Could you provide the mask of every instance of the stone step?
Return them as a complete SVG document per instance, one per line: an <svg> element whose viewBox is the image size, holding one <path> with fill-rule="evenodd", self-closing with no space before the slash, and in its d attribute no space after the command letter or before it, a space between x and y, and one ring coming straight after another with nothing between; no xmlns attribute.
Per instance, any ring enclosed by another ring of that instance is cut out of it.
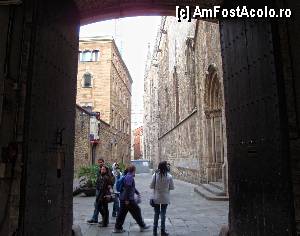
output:
<svg viewBox="0 0 300 236"><path fill-rule="evenodd" d="M224 186L223 182L210 182L209 184L221 190L224 190Z"/></svg>
<svg viewBox="0 0 300 236"><path fill-rule="evenodd" d="M218 196L210 192L204 188L202 187L204 186L198 186L194 188L194 191L204 198L211 201L228 201L228 196Z"/></svg>
<svg viewBox="0 0 300 236"><path fill-rule="evenodd" d="M222 190L217 187L213 186L215 185L207 184L202 184L201 186L208 191L215 195L220 196L224 196L226 195L223 189Z"/></svg>

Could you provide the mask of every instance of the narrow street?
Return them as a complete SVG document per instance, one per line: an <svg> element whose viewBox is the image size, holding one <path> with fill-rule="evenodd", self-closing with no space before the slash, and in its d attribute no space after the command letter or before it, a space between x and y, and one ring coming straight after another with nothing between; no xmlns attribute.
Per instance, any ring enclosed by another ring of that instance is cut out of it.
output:
<svg viewBox="0 0 300 236"><path fill-rule="evenodd" d="M175 189L172 193L171 198L171 203L168 208L167 213L167 220L166 224L168 232L172 235L181 236L181 235L200 236L217 236L219 232L221 225L227 224L228 218L228 202L208 201L201 197L196 193L194 191L194 185L181 181L175 179ZM114 226L115 218L110 218L109 228L101 228L96 225L90 225L85 222L91 217L93 210L94 197L86 197L82 195L73 198L74 224L80 225L83 236L130 235L143 235L148 236L152 235L152 228L146 232L139 232L139 228L132 218L129 213L123 227L127 232L123 234L114 234L112 233ZM150 182L151 176L150 174L141 174L136 176L136 181L137 189L142 193L142 201L141 206L143 218L144 218L146 223L152 225L153 221L153 210L149 205L149 199L151 195L151 191L148 186ZM110 217L112 210L112 204L110 204Z"/></svg>

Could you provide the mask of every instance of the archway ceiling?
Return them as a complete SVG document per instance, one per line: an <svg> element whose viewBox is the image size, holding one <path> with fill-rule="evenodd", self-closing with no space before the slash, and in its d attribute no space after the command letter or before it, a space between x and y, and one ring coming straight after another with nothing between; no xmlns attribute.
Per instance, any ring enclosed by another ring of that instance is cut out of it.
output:
<svg viewBox="0 0 300 236"><path fill-rule="evenodd" d="M159 0L96 0L75 0L80 14L81 21L81 25L92 23L97 21L110 19L130 16L145 15L175 15L175 9L176 5L185 6L185 5L194 6L198 6L206 8L210 7L214 5L220 5L223 0Z"/></svg>

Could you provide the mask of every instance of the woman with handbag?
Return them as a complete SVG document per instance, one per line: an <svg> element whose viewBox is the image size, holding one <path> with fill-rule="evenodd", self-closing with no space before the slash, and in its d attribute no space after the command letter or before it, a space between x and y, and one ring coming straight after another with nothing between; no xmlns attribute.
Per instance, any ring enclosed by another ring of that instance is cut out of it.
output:
<svg viewBox="0 0 300 236"><path fill-rule="evenodd" d="M152 181L150 185L150 188L154 190L153 193L153 197L150 201L150 203L154 208L154 219L153 232L153 236L157 236L157 232L159 216L161 216L161 236L168 236L169 234L167 233L165 228L166 212L168 204L170 204L170 190L174 190L174 185L172 176L168 173L169 171L169 166L167 162L165 161L161 161L158 166L158 170L153 174Z"/></svg>
<svg viewBox="0 0 300 236"><path fill-rule="evenodd" d="M110 169L106 166L102 166L100 170L100 174L97 179L96 185L99 190L100 193L97 200L100 214L102 215L102 222L99 223L99 226L103 227L107 227L109 222L109 216L108 203L112 201L111 199L112 193L112 186L111 177L109 174Z"/></svg>

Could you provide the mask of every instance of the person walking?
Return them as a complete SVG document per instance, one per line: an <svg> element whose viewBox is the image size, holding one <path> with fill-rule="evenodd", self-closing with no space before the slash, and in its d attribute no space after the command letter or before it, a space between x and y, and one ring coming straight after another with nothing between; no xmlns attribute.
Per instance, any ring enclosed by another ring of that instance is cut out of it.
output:
<svg viewBox="0 0 300 236"><path fill-rule="evenodd" d="M146 225L142 217L140 208L135 200L135 193L139 194L135 187L135 180L134 180L136 168L135 166L131 164L127 169L128 173L126 175L124 179L124 182L122 190L120 193L120 206L119 213L117 216L114 232L115 233L122 233L126 231L123 229L123 225L126 217L128 210L132 216L140 227L140 231L142 232L150 228L150 226Z"/></svg>
<svg viewBox="0 0 300 236"><path fill-rule="evenodd" d="M116 217L119 211L119 192L117 190L116 185L118 181L121 177L122 175L120 171L120 169L118 163L114 163L112 166L113 171L112 172L115 178L115 181L113 189L114 189L115 197L113 205L113 208L112 217Z"/></svg>
<svg viewBox="0 0 300 236"><path fill-rule="evenodd" d="M150 186L151 189L153 189L154 211L153 236L157 236L157 230L158 226L159 216L161 216L161 236L167 236L169 235L166 231L165 223L166 219L166 212L167 208L170 203L170 190L174 190L174 184L172 176L168 173L170 169L168 163L165 161L161 161L158 166L158 170L153 174L152 179Z"/></svg>
<svg viewBox="0 0 300 236"><path fill-rule="evenodd" d="M100 171L100 175L97 179L97 184L96 182L97 189L99 189L100 194L99 194L97 199L98 205L98 209L100 213L102 216L102 222L99 223L99 226L103 227L107 227L109 222L109 217L108 202L106 198L106 197L110 195L112 191L112 186L111 177L109 174L110 169L106 166L102 166Z"/></svg>
<svg viewBox="0 0 300 236"><path fill-rule="evenodd" d="M94 205L94 210L93 215L91 219L86 222L89 224L97 224L98 222L99 208L97 200L99 196L100 192L99 188L98 190L96 185L96 199ZM99 169L97 172L97 180L100 175L100 172L103 165L104 167L105 161L104 163L104 159L101 158L97 160L97 162Z"/></svg>

